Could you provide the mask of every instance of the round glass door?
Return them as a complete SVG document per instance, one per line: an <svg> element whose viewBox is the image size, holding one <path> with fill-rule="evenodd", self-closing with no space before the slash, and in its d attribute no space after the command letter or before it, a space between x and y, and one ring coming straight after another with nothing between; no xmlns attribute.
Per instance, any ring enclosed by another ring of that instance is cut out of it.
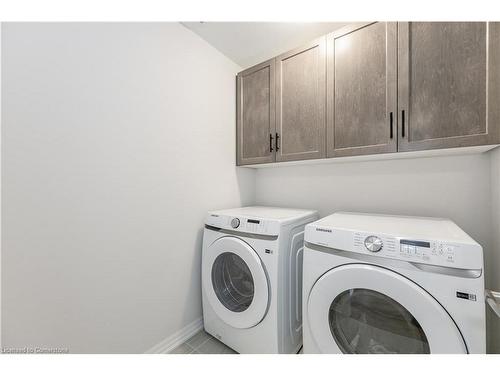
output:
<svg viewBox="0 0 500 375"><path fill-rule="evenodd" d="M252 302L254 294L254 283L252 275L249 268L242 258L235 254L230 252L226 252L219 255L215 260L212 269L212 284L217 297L222 304L228 309L234 312L241 312L246 310Z"/></svg>
<svg viewBox="0 0 500 375"><path fill-rule="evenodd" d="M336 343L343 353L358 354L426 354L430 353L428 340L421 326L411 313L404 307L393 299L379 292L368 289L349 289L338 295L330 305L329 314L329 324L331 332Z"/></svg>
<svg viewBox="0 0 500 375"><path fill-rule="evenodd" d="M204 304L208 304L222 321L235 328L251 328L260 322L266 314L269 302L269 285L264 266L257 252L246 242L238 238L230 236L225 236L216 240L204 249L202 264L202 286L204 294Z"/></svg>
<svg viewBox="0 0 500 375"><path fill-rule="evenodd" d="M328 353L467 353L467 348L458 327L445 309L435 298L413 281L396 272L376 265L353 263L333 268L320 276L310 291L307 301L307 319L304 323L309 332L318 352Z"/></svg>

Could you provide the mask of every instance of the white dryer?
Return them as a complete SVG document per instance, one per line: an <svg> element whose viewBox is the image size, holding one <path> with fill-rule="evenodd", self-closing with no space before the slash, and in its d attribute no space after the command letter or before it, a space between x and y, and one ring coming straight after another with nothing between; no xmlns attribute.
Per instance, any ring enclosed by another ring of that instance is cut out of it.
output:
<svg viewBox="0 0 500 375"><path fill-rule="evenodd" d="M303 296L304 336L304 353L485 353L485 316L483 262L482 247L450 220L444 219L346 213L336 213L307 226L305 235Z"/></svg>
<svg viewBox="0 0 500 375"><path fill-rule="evenodd" d="M304 230L305 225L317 219L316 211L266 207L245 207L234 209L209 212L206 221L203 240L202 269L202 290L204 326L206 331L239 353L296 353L302 344L302 265Z"/></svg>

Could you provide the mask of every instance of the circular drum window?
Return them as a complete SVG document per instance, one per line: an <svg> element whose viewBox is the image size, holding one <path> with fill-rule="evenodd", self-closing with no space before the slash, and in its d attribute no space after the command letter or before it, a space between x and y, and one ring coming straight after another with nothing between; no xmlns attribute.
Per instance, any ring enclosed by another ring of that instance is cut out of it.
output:
<svg viewBox="0 0 500 375"><path fill-rule="evenodd" d="M367 354L402 353L411 354L430 353L428 341L423 329L410 312L393 299L381 293L368 289L349 289L339 294L330 305L329 314L329 323L331 332L339 348L345 353Z"/></svg>
<svg viewBox="0 0 500 375"><path fill-rule="evenodd" d="M254 295L254 281L249 268L242 258L231 252L224 252L215 259L212 269L212 284L217 297L222 304L228 309L234 312L242 312L246 310L252 302Z"/></svg>

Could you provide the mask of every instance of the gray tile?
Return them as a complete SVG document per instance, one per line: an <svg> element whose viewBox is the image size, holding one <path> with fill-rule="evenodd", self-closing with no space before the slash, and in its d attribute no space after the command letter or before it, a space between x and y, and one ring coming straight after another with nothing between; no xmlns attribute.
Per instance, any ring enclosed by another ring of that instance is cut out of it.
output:
<svg viewBox="0 0 500 375"><path fill-rule="evenodd" d="M228 347L226 347L226 350L221 354L238 354L237 352L232 349Z"/></svg>
<svg viewBox="0 0 500 375"><path fill-rule="evenodd" d="M236 352L227 346L215 339L212 339L207 341L202 345L195 350L203 354L236 354Z"/></svg>
<svg viewBox="0 0 500 375"><path fill-rule="evenodd" d="M192 348L188 345L185 342L169 352L169 354L188 354L193 352L193 348Z"/></svg>
<svg viewBox="0 0 500 375"><path fill-rule="evenodd" d="M212 337L203 330L202 330L186 341L186 344L193 348L194 349L196 349L212 338Z"/></svg>

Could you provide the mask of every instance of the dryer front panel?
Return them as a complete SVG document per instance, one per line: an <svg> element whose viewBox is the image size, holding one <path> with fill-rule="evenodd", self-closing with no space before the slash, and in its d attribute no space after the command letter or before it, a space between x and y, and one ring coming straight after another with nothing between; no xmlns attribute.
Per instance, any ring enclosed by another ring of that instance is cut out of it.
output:
<svg viewBox="0 0 500 375"><path fill-rule="evenodd" d="M228 236L217 240L207 248L202 267L202 283L209 303L221 320L236 328L250 328L259 323L265 316L269 301L269 287L267 277L261 259L251 246L239 238Z"/></svg>
<svg viewBox="0 0 500 375"><path fill-rule="evenodd" d="M467 349L458 327L445 309L428 293L414 282L399 274L383 267L365 264L348 264L331 269L318 279L311 290L307 303L308 324L314 341L321 352L330 353L377 354L390 353L415 354L438 353L467 353Z"/></svg>

